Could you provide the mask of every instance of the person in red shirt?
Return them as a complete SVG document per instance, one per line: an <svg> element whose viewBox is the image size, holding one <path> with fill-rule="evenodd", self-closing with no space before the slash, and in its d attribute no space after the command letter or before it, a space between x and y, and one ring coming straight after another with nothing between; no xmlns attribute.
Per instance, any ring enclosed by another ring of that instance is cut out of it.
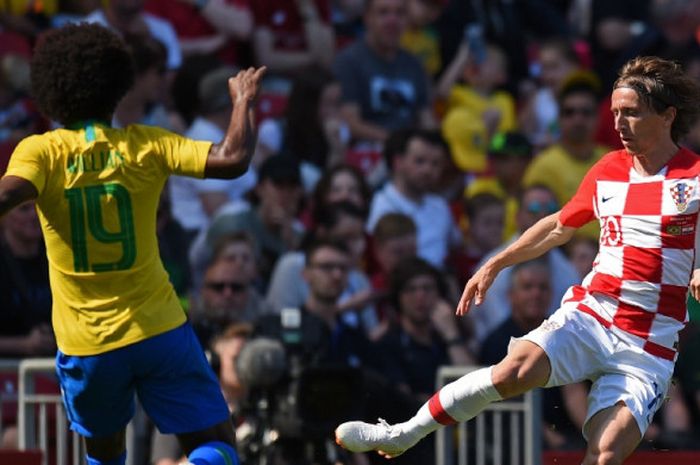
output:
<svg viewBox="0 0 700 465"><path fill-rule="evenodd" d="M330 9L329 0L255 0L252 4L255 24L255 28L252 39L254 55L258 63L264 63L271 74L289 75L298 69L314 65L330 68L334 53L334 35L330 22Z"/></svg>
<svg viewBox="0 0 700 465"><path fill-rule="evenodd" d="M622 68L612 94L611 109L624 149L610 152L591 168L573 198L559 211L541 219L512 244L484 264L466 284L456 314L465 315L473 303L480 304L497 275L503 268L530 260L572 239L577 229L596 218L601 223L600 250L593 268L580 285L571 286L558 311L534 330L510 343L509 352L501 362L472 372L441 388L410 420L393 425L346 422L336 429L336 442L354 452L374 450L387 457L398 456L436 428L473 418L492 402L522 394L537 387L555 387L587 380L592 381L583 433L588 445L582 465L622 464L637 447L666 395L674 370L679 334L688 320L685 296L700 297L700 268L696 262L698 220L700 216L700 156L678 144L699 116L700 84L683 72L680 64L656 57L639 57L631 60Z"/></svg>
<svg viewBox="0 0 700 465"><path fill-rule="evenodd" d="M240 59L239 44L250 39L253 29L253 17L249 4L249 0L147 0L145 6L146 11L169 21L175 29L181 46L182 52L185 57L196 54L210 54L218 56L224 63L241 66Z"/></svg>

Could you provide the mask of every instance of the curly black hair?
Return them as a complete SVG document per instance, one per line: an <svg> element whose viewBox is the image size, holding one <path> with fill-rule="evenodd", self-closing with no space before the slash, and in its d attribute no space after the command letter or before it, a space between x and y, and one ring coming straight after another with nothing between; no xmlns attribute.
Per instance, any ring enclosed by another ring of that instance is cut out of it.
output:
<svg viewBox="0 0 700 465"><path fill-rule="evenodd" d="M32 93L41 112L47 117L65 125L75 124L81 121L95 119L110 120L117 104L132 85L134 80L134 66L132 58L122 39L101 25L82 23L51 30L44 34L39 38L31 64L31 83Z"/></svg>

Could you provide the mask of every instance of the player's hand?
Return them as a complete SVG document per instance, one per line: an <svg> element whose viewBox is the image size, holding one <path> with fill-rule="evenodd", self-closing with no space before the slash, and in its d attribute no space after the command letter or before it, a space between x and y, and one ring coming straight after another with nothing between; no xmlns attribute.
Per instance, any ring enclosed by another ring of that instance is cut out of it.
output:
<svg viewBox="0 0 700 465"><path fill-rule="evenodd" d="M482 267L470 278L465 287L457 307L456 314L460 316L464 315L470 310L472 303L479 305L483 302L484 295L492 283L497 273L488 262Z"/></svg>
<svg viewBox="0 0 700 465"><path fill-rule="evenodd" d="M689 290L693 298L700 301L700 269L695 269L693 272L689 287Z"/></svg>
<svg viewBox="0 0 700 465"><path fill-rule="evenodd" d="M238 72L236 76L229 78L228 83L229 91L233 104L252 101L256 99L258 95L262 78L266 71L266 66L255 69L251 67L245 70Z"/></svg>

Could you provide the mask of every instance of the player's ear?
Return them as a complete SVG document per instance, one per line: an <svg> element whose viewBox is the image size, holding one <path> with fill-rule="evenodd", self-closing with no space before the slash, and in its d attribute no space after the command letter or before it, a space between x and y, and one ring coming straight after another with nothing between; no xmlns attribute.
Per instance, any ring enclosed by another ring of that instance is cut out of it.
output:
<svg viewBox="0 0 700 465"><path fill-rule="evenodd" d="M661 114L665 122L667 127L671 126L675 120L677 114L677 110L676 107L670 106L664 110Z"/></svg>

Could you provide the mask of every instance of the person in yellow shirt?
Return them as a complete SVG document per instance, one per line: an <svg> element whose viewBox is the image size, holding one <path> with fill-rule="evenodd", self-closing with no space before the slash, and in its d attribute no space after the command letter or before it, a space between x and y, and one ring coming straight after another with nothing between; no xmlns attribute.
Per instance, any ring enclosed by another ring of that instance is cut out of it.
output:
<svg viewBox="0 0 700 465"><path fill-rule="evenodd" d="M447 0L407 0L407 27L401 36L401 46L416 56L421 62L430 76L436 76L442 67L440 52L440 39L438 33L432 26L439 17L446 5Z"/></svg>
<svg viewBox="0 0 700 465"><path fill-rule="evenodd" d="M566 204L573 196L588 170L610 149L597 145L595 139L598 119L599 89L597 78L589 73L578 73L571 76L564 84L558 96L559 112L560 140L538 154L527 169L523 179L524 186L545 185L554 192L560 205ZM599 232L598 224L592 222L580 229L577 233L597 240Z"/></svg>
<svg viewBox="0 0 700 465"><path fill-rule="evenodd" d="M437 94L445 100L446 110L442 125L442 134L450 146L454 163L464 172L480 174L488 169L487 151L492 138L495 134L516 130L515 100L512 95L500 87L507 81L507 57L498 46L486 44L480 50L473 50L474 46L465 41L461 46L455 58L442 76L437 88ZM462 83L456 83L461 76Z"/></svg>
<svg viewBox="0 0 700 465"><path fill-rule="evenodd" d="M31 88L41 112L64 127L24 139L15 149L4 177L0 181L0 216L25 201L35 200L45 239L53 301L52 318L58 349L56 367L71 428L85 438L88 465L123 465L126 459L125 428L134 413L134 392L161 432L177 434L192 463L214 465L237 462L232 424L219 385L195 336L159 257L156 230L156 213L161 191L170 174L233 179L246 172L255 146L254 105L264 68L244 70L227 82L233 106L229 128L221 144L187 139L159 128L137 125L119 129L109 127L116 105L134 82L133 61L121 38L101 26L82 23L50 31L39 39L31 65Z"/></svg>

